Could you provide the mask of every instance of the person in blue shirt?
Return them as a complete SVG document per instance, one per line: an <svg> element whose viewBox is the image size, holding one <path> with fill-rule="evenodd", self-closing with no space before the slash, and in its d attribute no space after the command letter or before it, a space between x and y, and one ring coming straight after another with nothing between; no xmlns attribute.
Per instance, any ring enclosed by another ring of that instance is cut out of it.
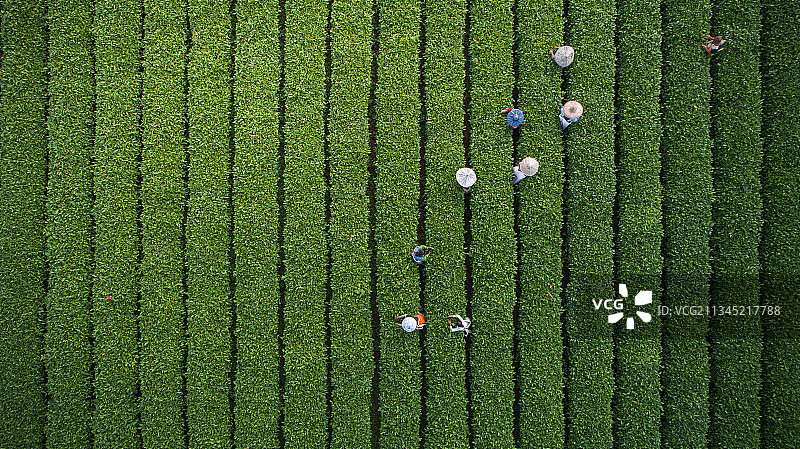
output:
<svg viewBox="0 0 800 449"><path fill-rule="evenodd" d="M578 122L583 113L583 109L582 105L578 102L573 100L566 103L564 105L561 109L559 116L562 126L562 130L574 123Z"/></svg>
<svg viewBox="0 0 800 449"><path fill-rule="evenodd" d="M412 252L412 257L415 262L420 265L424 263L428 258L432 250L431 248L424 245L421 245L414 248Z"/></svg>

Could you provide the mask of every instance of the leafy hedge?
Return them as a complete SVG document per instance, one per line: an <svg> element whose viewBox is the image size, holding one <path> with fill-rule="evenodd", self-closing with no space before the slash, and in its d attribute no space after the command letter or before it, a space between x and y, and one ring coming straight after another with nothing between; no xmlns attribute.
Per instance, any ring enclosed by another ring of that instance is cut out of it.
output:
<svg viewBox="0 0 800 449"><path fill-rule="evenodd" d="M285 412L284 435L287 448L324 448L327 438L326 402L327 384L327 368L325 340L326 256L327 245L325 231L324 126L325 52L327 2L323 0L286 1L286 42L285 46L286 126L284 192L286 216L285 229L285 306L284 310L285 374Z"/></svg>
<svg viewBox="0 0 800 449"><path fill-rule="evenodd" d="M800 10L797 3L784 0L765 0L761 6L763 28L762 32L763 116L764 155L762 177L763 225L760 255L762 263L761 280L761 306L780 306L780 316L763 317L764 344L762 358L763 378L761 420L761 447L775 449L795 448L800 440L800 415L796 412L800 406L800 339L797 334L798 318L800 314L800 295L797 288L797 280L800 275L800 226L800 160L797 153L800 129L797 125L800 108L800 82L797 76L798 57L796 51L785 45L800 38Z"/></svg>
<svg viewBox="0 0 800 449"><path fill-rule="evenodd" d="M684 305L707 305L709 300L709 238L711 227L712 178L709 133L709 91L710 83L708 55L699 47L708 31L710 10L706 0L676 0L664 3L662 8L663 52L661 107L662 117L662 170L664 239L662 253L664 258L662 303L669 307ZM687 316L673 317L663 319L662 358L662 401L664 409L662 428L662 445L667 448L682 447L705 447L708 428L708 396L709 374L708 344L705 340L709 322L706 317Z"/></svg>
<svg viewBox="0 0 800 449"><path fill-rule="evenodd" d="M229 119L230 97L230 35L231 27L228 2L189 0L189 22L192 38L188 64L189 170L189 203L186 230L186 256L188 275L188 328L187 395L189 446L193 448L220 447L230 444L231 424L229 397L231 360L230 247L230 205L229 178L231 157Z"/></svg>
<svg viewBox="0 0 800 449"><path fill-rule="evenodd" d="M45 403L42 358L42 335L41 314L45 301L44 278L44 220L46 177L45 68L46 55L44 2L10 1L3 4L1 37L3 45L0 73L0 119L4 125L0 141L2 156L0 162L0 279L0 357L0 390L3 396L0 411L0 441L11 442L22 447L34 447L42 444L44 436Z"/></svg>
<svg viewBox="0 0 800 449"><path fill-rule="evenodd" d="M563 346L560 297L562 280L562 196L564 176L562 131L558 121L553 119L561 106L561 70L549 57L549 50L563 43L563 8L561 0L521 0L517 6L518 83L520 106L533 126L521 126L515 162L529 156L537 159L541 165L537 175L518 183L518 213L517 218L520 258L518 277L520 288L518 322L522 324L517 328L519 368L519 448L563 447L565 442L563 403Z"/></svg>
<svg viewBox="0 0 800 449"><path fill-rule="evenodd" d="M616 292L612 285L613 263L613 239L612 224L614 193L614 126L613 122L615 61L614 34L614 2L607 0L582 0L570 3L567 14L569 40L576 52L575 60L569 69L569 80L566 99L580 101L585 111L580 122L566 129L565 151L566 157L566 230L567 250L566 261L569 271L569 280L566 287L567 369L565 418L567 426L567 448L610 448L612 444L612 420L611 407L613 387L611 327L607 323L605 309L595 310L591 302L600 298L612 298ZM553 120L557 120L557 111L553 112Z"/></svg>
<svg viewBox="0 0 800 449"><path fill-rule="evenodd" d="M470 258L473 271L472 317L475 328L471 342L472 407L473 413L471 425L475 449L497 449L513 447L513 413L514 391L513 366L513 315L515 298L516 244L513 227L514 213L510 171L513 164L512 133L499 111L511 104L513 83L512 48L513 28L512 1L494 1L472 4L470 30L471 101L469 106L472 127L469 152L472 165L481 177L471 191L471 227L472 241Z"/></svg>
<svg viewBox="0 0 800 449"><path fill-rule="evenodd" d="M93 211L96 225L94 287L94 321L95 405L94 424L96 448L136 447L138 426L136 393L138 378L137 368L138 350L136 313L137 309L138 279L137 178L138 174L137 159L139 155L139 92L140 6L137 2L117 3L110 1L95 3L94 25L96 69L96 106L94 184L95 206Z"/></svg>
<svg viewBox="0 0 800 449"><path fill-rule="evenodd" d="M179 0L147 0L144 4L144 25L142 88L142 134L141 191L142 260L141 265L140 340L141 423L142 445L144 449L178 449L184 446L184 384L183 369L186 332L184 328L184 246L183 224L186 192L184 183L185 167L185 111L186 103L184 71L186 66L186 30L184 2Z"/></svg>
<svg viewBox="0 0 800 449"><path fill-rule="evenodd" d="M714 179L713 230L710 242L713 273L711 303L718 306L743 305L759 306L759 271L758 248L761 224L760 174L761 158L761 101L759 63L759 34L761 26L760 3L756 0L735 3L725 0L714 2L712 30L726 38L725 50L714 57L712 102ZM761 331L759 316L717 318L712 322L709 448L758 447L760 440Z"/></svg>
<svg viewBox="0 0 800 449"><path fill-rule="evenodd" d="M370 295L369 200L366 189L369 179L368 167L370 150L369 146L368 111L371 84L372 2L364 0L349 0L332 2L331 45L331 77L329 113L330 220L329 239L331 258L330 286L331 380L331 447L345 449L371 446L372 377L374 369Z"/></svg>
<svg viewBox="0 0 800 449"><path fill-rule="evenodd" d="M278 425L280 400L278 362L278 307L280 296L278 274L278 151L279 147L278 124L278 92L280 73L278 1L264 2L257 0L238 0L236 4L237 30L236 36L235 121L234 202L234 245L236 256L236 323L237 355L235 416L236 420L235 446L243 448L275 448L279 446Z"/></svg>
<svg viewBox="0 0 800 449"><path fill-rule="evenodd" d="M434 248L434 256L426 264L427 277L425 285L426 312L433 320L426 332L426 379L427 385L425 443L426 447L446 447L456 449L466 449L468 445L468 421L465 385L465 341L463 333L451 333L446 322L446 315L457 314L466 315L464 236L464 194L455 181L455 172L463 166L465 155L463 143L463 99L465 67L463 43L465 22L466 2L430 0L425 3L426 20L425 53L425 101L427 106L425 162L426 166L425 207L426 244ZM485 174L478 168L479 184Z"/></svg>
<svg viewBox="0 0 800 449"><path fill-rule="evenodd" d="M376 91L376 111L377 139L375 152L376 172L375 240L377 244L376 268L377 274L377 297L380 322L372 325L380 325L380 410L381 426L380 447L390 449L417 446L419 439L421 374L419 332L407 334L394 325L394 317L399 313L415 314L420 311L418 268L409 255L417 243L419 169L419 79L418 66L419 44L419 2L415 0L378 0L379 21L378 76ZM439 318L427 315L431 327ZM439 257L434 251L432 258Z"/></svg>
<svg viewBox="0 0 800 449"><path fill-rule="evenodd" d="M46 430L47 445L51 448L85 448L89 446L91 421L90 395L91 391L90 305L91 249L91 148L93 84L93 67L90 52L91 2L49 2L48 9L48 23L50 39L49 79L48 92L50 98L48 119L49 173L46 215L47 260L49 265L47 301L47 330L45 334L45 363L47 370L47 390L49 395Z"/></svg>
<svg viewBox="0 0 800 449"><path fill-rule="evenodd" d="M661 243L663 237L660 176L661 165L659 148L661 131L659 109L661 73L660 23L660 0L624 0L618 4L617 35L618 66L616 99L617 103L617 155L619 163L617 196L616 283L626 283L630 295L625 301L627 315L640 308L652 314L654 319L646 324L637 319L634 330L626 330L619 323L615 336L614 446L620 448L660 448L660 416L662 411L660 374L661 362L660 320L656 315L660 295L662 262ZM633 300L638 291L653 291L653 303L645 307L634 307Z"/></svg>

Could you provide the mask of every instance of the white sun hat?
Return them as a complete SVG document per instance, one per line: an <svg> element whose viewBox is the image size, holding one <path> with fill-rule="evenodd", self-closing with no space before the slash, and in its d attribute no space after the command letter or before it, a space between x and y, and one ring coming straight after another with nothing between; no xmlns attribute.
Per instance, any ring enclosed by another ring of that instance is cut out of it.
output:
<svg viewBox="0 0 800 449"><path fill-rule="evenodd" d="M539 162L535 159L531 157L527 157L520 162L519 167L520 171L526 176L531 176L535 175L538 171L539 167Z"/></svg>
<svg viewBox="0 0 800 449"><path fill-rule="evenodd" d="M574 58L574 51L573 47L569 46L562 46L558 47L553 57L554 62L562 68L567 67L573 62Z"/></svg>
<svg viewBox="0 0 800 449"><path fill-rule="evenodd" d="M403 330L407 332L411 332L415 330L417 326L417 320L412 317L407 317L405 318L404 318L401 325L402 325Z"/></svg>
<svg viewBox="0 0 800 449"><path fill-rule="evenodd" d="M573 100L565 103L562 109L564 116L568 119L578 119L582 116L583 110L583 106L578 102Z"/></svg>
<svg viewBox="0 0 800 449"><path fill-rule="evenodd" d="M464 167L458 170L456 174L456 179L459 185L464 188L468 188L475 184L477 178L475 173L473 169Z"/></svg>

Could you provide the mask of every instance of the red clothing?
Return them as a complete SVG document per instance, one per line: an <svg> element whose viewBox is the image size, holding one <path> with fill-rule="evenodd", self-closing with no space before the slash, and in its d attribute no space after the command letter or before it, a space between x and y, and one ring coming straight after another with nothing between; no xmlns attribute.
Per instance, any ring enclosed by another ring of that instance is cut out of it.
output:
<svg viewBox="0 0 800 449"><path fill-rule="evenodd" d="M415 318L418 322L418 326L421 325L425 324L426 321L424 317L421 313L419 313L412 318Z"/></svg>

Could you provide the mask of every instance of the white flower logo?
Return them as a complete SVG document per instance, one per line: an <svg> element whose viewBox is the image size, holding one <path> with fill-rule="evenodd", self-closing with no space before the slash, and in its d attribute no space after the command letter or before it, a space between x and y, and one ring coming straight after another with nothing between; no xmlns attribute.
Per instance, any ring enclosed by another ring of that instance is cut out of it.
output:
<svg viewBox="0 0 800 449"><path fill-rule="evenodd" d="M652 291L639 291L634 298L634 306L642 306L652 303ZM608 323L613 324L621 320L624 316L624 312L618 312L608 316ZM652 318L651 314L641 311L636 311L636 315L645 323L650 322ZM619 284L619 293L622 298L627 298L628 296L627 284ZM634 317L627 317L626 322L626 329L634 329L635 323Z"/></svg>

